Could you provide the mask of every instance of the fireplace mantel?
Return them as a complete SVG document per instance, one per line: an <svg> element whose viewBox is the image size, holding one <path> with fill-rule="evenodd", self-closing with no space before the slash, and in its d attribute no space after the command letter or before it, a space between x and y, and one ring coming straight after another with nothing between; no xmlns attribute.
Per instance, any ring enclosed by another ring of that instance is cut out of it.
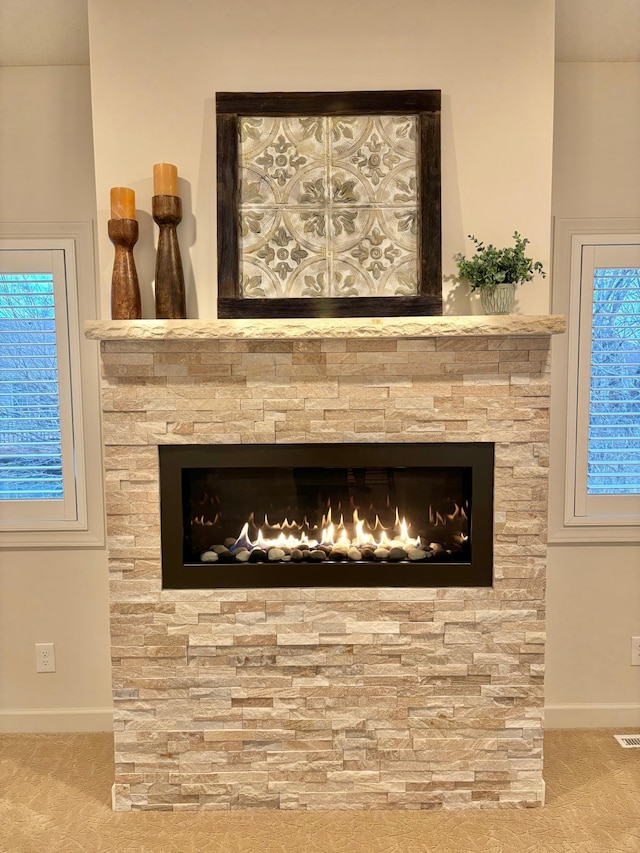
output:
<svg viewBox="0 0 640 853"><path fill-rule="evenodd" d="M91 339L115 341L209 340L290 340L323 339L413 339L441 337L518 337L545 336L565 332L566 318L561 315L492 315L483 316L392 317L386 318L315 318L216 320L140 320L88 321L85 326L85 336Z"/></svg>

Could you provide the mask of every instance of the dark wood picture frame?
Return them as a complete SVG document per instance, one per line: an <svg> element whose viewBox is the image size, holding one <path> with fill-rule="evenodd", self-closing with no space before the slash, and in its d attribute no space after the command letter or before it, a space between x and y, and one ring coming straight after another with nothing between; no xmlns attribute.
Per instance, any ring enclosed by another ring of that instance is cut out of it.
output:
<svg viewBox="0 0 640 853"><path fill-rule="evenodd" d="M439 90L404 90L396 91L289 93L218 93L216 97L217 129L217 197L218 317L223 318L357 317L376 316L430 316L442 314L441 215L440 114L441 94ZM243 298L240 285L239 214L239 127L241 117L290 117L313 116L349 116L416 115L418 131L417 153L418 239L418 293L410 296L286 298Z"/></svg>

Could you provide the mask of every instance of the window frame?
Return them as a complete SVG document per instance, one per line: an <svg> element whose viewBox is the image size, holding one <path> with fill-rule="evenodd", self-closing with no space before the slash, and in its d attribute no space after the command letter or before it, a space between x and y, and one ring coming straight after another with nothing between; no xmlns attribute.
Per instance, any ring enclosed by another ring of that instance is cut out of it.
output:
<svg viewBox="0 0 640 853"><path fill-rule="evenodd" d="M591 305L589 300L589 322L585 323L586 310L582 282L583 262L590 248L640 245L640 219L557 219L555 223L552 298L552 311L567 315L567 333L563 336L556 336L552 342L551 443L551 458L563 464L551 466L549 501L549 543L616 543L640 541L640 517L637 513L639 502L637 496L600 496L595 500L586 493L586 468L585 451L587 440L584 434L584 401L590 379ZM587 344L590 349L585 362Z"/></svg>
<svg viewBox="0 0 640 853"><path fill-rule="evenodd" d="M0 223L0 249L22 252L57 252L58 264L63 263L65 299L63 304L56 293L56 337L63 336L63 345L58 347L60 368L68 374L70 381L69 393L65 394L64 382L59 383L61 420L68 422L62 433L67 433L63 464L69 464L69 451L75 472L73 495L65 488L63 517L42 520L26 517L19 505L26 501L3 501L0 505L0 548L48 548L103 547L105 541L102 487L102 450L99 401L99 372L96 346L82 335L82 322L96 317L96 278L93 227L90 222L71 223ZM99 483L101 488L89 490L88 483ZM9 518L7 510L13 505L17 512ZM69 437L73 442L73 449L68 446Z"/></svg>

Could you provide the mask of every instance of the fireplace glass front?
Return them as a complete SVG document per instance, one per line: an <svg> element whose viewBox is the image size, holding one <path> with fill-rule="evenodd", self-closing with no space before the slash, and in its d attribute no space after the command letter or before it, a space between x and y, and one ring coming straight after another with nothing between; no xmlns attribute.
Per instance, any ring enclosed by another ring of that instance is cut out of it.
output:
<svg viewBox="0 0 640 853"><path fill-rule="evenodd" d="M164 588L194 588L430 586L491 586L492 580L493 502L493 443L457 444L353 444L160 446L162 572Z"/></svg>

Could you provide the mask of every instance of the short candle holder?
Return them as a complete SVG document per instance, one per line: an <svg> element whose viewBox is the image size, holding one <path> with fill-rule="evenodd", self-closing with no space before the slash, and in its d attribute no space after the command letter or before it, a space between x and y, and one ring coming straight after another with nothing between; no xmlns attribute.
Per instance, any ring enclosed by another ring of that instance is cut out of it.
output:
<svg viewBox="0 0 640 853"><path fill-rule="evenodd" d="M141 300L138 278L133 253L133 248L138 239L138 221L134 219L109 219L108 224L108 234L110 239L115 246L115 254L112 278L111 303L111 312L113 320L130 319L142 319Z"/></svg>
<svg viewBox="0 0 640 853"><path fill-rule="evenodd" d="M153 218L160 228L156 261L155 290L156 319L185 319L186 313L184 276L176 228L182 218L181 197L169 195L157 195L152 197L152 212Z"/></svg>

